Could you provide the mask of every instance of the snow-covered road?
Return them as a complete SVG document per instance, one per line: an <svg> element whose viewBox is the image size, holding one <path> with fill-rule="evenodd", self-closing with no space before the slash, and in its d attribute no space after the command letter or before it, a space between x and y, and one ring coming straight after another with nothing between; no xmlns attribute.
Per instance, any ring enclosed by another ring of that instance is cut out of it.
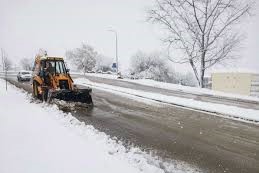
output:
<svg viewBox="0 0 259 173"><path fill-rule="evenodd" d="M162 163L164 169L160 168L162 162L137 148L131 147L127 149L119 142L100 132L93 127L80 122L69 114L66 114L58 110L56 106L32 102L31 97L21 90L9 84L7 93L5 90L3 81L0 78L0 165L0 173L33 173L37 172L48 173L60 172L65 173L84 173L88 172L95 173L102 173L106 172L115 173L127 172L131 173L136 172L151 172L161 173L165 171L181 173L182 172L198 172L197 168L193 168L189 165L178 162Z"/></svg>
<svg viewBox="0 0 259 173"><path fill-rule="evenodd" d="M153 93L145 91L134 89L109 85L102 83L96 83L84 78L78 78L74 80L76 84L88 86L109 92L110 92L121 95L126 95L126 97L131 97L135 96L135 99L139 100L140 99L144 100L146 103L148 100L153 101L157 101L159 102L172 104L185 107L188 108L204 111L212 113L216 113L215 115L219 116L223 116L227 118L230 118L243 121L248 121L258 123L259 121L259 110L238 107L236 106L231 106L218 103L213 103L184 98L180 97L170 96L158 93Z"/></svg>
<svg viewBox="0 0 259 173"><path fill-rule="evenodd" d="M116 86L120 86L118 82L123 82L126 84L130 85L134 84L140 88L144 86L148 89L154 88L163 90L168 91L174 91L182 94L183 98L184 97L189 94L195 96L199 96L215 98L220 99L223 101L224 99L230 101L238 101L242 102L246 101L247 102L253 103L259 102L259 98L257 97L248 96L236 94L222 92L220 91L216 91L204 88L193 87L185 86L177 84L168 83L156 81L149 79L140 79L136 80L132 79L125 78L127 79L117 79L117 75L110 74L86 73L85 75L81 73L72 73L72 76L79 77L85 77L90 80L95 82L99 80L96 79L102 79L103 83L109 84L108 81L114 81L114 85ZM208 101L213 102L213 99ZM242 104L239 105L242 106ZM95 79L97 80L92 80Z"/></svg>

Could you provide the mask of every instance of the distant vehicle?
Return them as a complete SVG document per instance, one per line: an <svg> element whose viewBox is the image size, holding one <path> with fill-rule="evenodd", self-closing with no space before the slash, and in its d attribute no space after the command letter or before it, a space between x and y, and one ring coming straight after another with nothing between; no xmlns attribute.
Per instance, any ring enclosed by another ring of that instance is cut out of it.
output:
<svg viewBox="0 0 259 173"><path fill-rule="evenodd" d="M87 71L87 73L95 73L95 71L91 70L92 71Z"/></svg>
<svg viewBox="0 0 259 173"><path fill-rule="evenodd" d="M17 75L17 80L20 81L30 81L32 76L31 72L29 71L20 71Z"/></svg>

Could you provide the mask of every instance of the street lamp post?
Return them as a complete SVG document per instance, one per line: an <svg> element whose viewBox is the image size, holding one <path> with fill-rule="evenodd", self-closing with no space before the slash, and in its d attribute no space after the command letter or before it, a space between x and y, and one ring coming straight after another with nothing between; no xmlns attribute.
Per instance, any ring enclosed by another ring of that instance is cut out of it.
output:
<svg viewBox="0 0 259 173"><path fill-rule="evenodd" d="M115 30L107 30L114 33L115 34L116 46L116 51L115 49L116 53L116 69L117 75L119 73L119 69L118 58L118 38L117 31Z"/></svg>

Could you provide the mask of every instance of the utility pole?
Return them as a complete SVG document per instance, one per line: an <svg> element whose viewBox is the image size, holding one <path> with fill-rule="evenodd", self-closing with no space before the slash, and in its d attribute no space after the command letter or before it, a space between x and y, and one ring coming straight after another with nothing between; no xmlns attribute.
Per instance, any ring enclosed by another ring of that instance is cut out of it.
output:
<svg viewBox="0 0 259 173"><path fill-rule="evenodd" d="M118 58L118 38L117 31L115 30L107 30L114 33L115 34L115 38L116 44L115 42L116 46L115 44L116 51L115 49L116 55L116 69L117 75L119 73L119 69Z"/></svg>

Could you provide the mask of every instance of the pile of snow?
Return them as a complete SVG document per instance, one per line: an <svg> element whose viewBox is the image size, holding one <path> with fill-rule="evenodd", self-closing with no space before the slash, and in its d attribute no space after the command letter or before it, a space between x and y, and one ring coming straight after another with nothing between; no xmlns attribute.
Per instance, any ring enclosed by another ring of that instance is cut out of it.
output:
<svg viewBox="0 0 259 173"><path fill-rule="evenodd" d="M0 136L1 140L0 145L0 173L31 173L40 172L44 173L49 172L51 173L56 172L69 173L73 172L78 173L102 173L106 172L115 173L124 173L145 172L152 173L175 172L179 173L188 172L197 172L197 168L193 168L188 165L181 162L174 161L170 162L163 162L159 159L141 151L140 149L133 147L125 148L121 142L117 142L116 139L112 139L104 133L98 131L92 126L84 124L73 117L69 114L59 111L55 105L50 105L39 103L31 102L31 97L25 93L11 85L8 86L8 90L6 93L4 81L0 79Z"/></svg>
<svg viewBox="0 0 259 173"><path fill-rule="evenodd" d="M87 73L86 76L92 76L102 78L117 80L129 82L147 86L149 86L164 89L176 91L186 92L187 93L199 95L207 95L219 97L224 97L232 99L237 99L250 101L254 101L259 102L259 98L251 96L247 96L238 94L227 93L219 91L214 91L209 89L203 88L193 87L185 86L177 84L168 83L156 81L149 79L140 79L136 80L126 79L117 79L117 75L111 74L105 74ZM74 73L72 74L77 74L82 75L82 73Z"/></svg>
<svg viewBox="0 0 259 173"><path fill-rule="evenodd" d="M81 75L92 76L101 78L112 79L117 79L118 75L117 77L117 74L109 74L95 73L85 73L85 74L81 72L72 72L71 75Z"/></svg>
<svg viewBox="0 0 259 173"><path fill-rule="evenodd" d="M127 94L128 95L132 98L132 96L136 96L136 99L143 98L164 103L167 103L194 109L208 112L215 113L220 116L224 116L228 118L233 118L241 120L241 121L246 120L252 121L259 122L259 110L257 110L242 108L234 106L230 106L226 105L213 103L198 101L191 99L177 97L173 96L169 96L157 93L145 92L146 91L137 90L110 85L99 83L95 83L83 78L79 78L74 80L76 84L88 86L98 89L103 90L117 94L120 93L123 95Z"/></svg>

